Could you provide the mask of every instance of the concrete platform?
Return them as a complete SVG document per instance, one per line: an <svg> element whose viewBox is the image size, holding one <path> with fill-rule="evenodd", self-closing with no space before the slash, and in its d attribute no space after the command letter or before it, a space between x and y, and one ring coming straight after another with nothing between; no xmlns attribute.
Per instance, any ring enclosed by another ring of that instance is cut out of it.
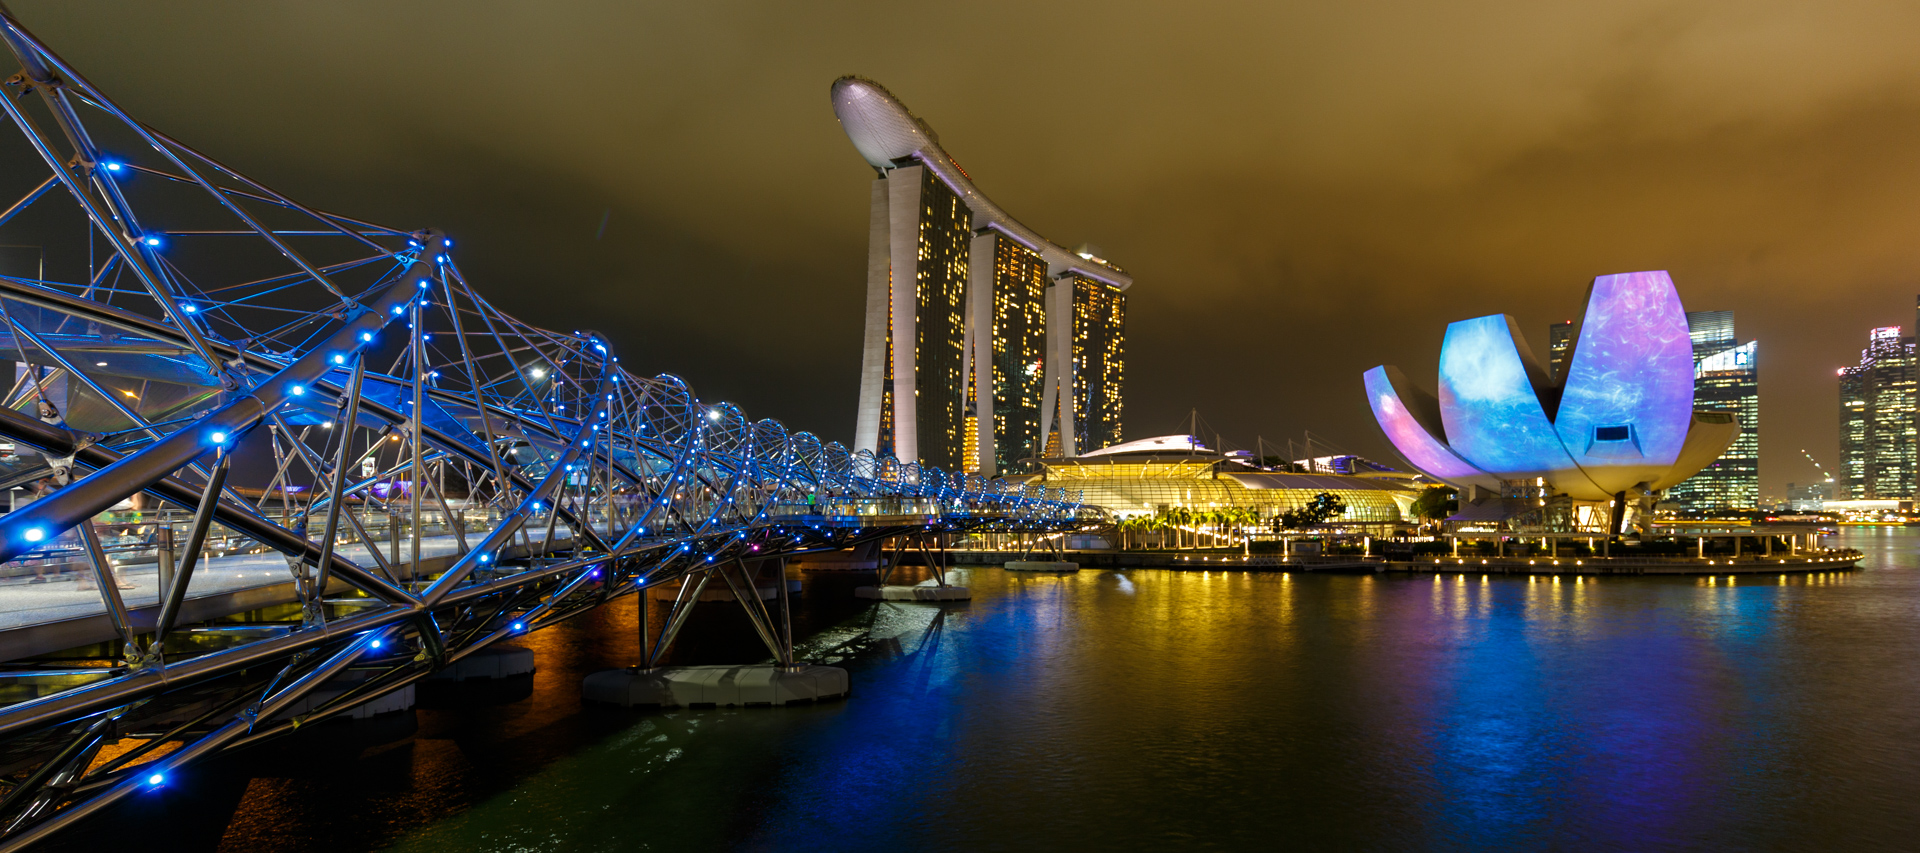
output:
<svg viewBox="0 0 1920 853"><path fill-rule="evenodd" d="M865 599L900 601L958 601L971 599L970 591L965 587L951 585L942 587L928 581L918 585L910 586L901 585L863 586L854 588L855 597Z"/></svg>
<svg viewBox="0 0 1920 853"><path fill-rule="evenodd" d="M1044 572L1076 572L1081 569L1078 563L1067 561L1012 561L1004 564L1004 568L1009 571Z"/></svg>
<svg viewBox="0 0 1920 853"><path fill-rule="evenodd" d="M843 698L849 693L849 676L843 668L808 664L789 672L776 665L667 667L644 672L636 669L607 670L588 675L583 683L583 697L586 701L627 707L713 705L718 706L783 705Z"/></svg>

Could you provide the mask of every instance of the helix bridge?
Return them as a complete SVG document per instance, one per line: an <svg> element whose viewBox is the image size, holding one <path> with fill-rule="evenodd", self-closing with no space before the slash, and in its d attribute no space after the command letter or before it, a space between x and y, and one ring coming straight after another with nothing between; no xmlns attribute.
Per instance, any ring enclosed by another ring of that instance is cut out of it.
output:
<svg viewBox="0 0 1920 853"><path fill-rule="evenodd" d="M662 630L638 641L644 666L657 664L709 580L737 589L789 555L976 532L1059 533L1099 518L1073 494L873 456L698 397L677 377L629 374L603 335L536 328L497 310L460 268L455 239L432 229L393 228L304 206L129 115L3 11L0 32L20 64L0 100L13 133L1 133L0 232L0 358L14 363L0 418L0 491L13 497L0 526L0 850L18 849L125 798L162 786L187 763L344 713L419 681L499 642L662 583L679 582ZM795 664L786 618L748 594L739 599L776 662Z"/></svg>

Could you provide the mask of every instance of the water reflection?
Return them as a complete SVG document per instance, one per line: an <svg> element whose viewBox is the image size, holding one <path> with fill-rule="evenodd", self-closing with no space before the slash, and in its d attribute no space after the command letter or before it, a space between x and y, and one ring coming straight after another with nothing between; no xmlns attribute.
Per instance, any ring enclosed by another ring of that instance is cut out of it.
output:
<svg viewBox="0 0 1920 853"><path fill-rule="evenodd" d="M1533 848L1664 849L1905 847L1917 829L1920 755L1920 535L1874 529L1846 537L1870 556L1861 573L1700 578L1447 575L1340 576L1139 570L1034 576L979 568L964 573L976 597L968 605L857 604L810 589L800 611L815 619L806 654L853 670L851 700L808 708L619 713L578 706L578 676L631 654L636 615L615 609L533 636L540 663L532 698L496 707L421 712L419 735L312 766L261 760L242 769L221 829L231 850L660 848L817 850L1152 849L1175 846L1425 849Z"/></svg>

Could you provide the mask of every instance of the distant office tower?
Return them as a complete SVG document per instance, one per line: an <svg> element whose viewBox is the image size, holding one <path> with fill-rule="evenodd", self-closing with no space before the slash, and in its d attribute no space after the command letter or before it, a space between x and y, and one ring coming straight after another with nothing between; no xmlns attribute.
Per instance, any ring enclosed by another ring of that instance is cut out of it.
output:
<svg viewBox="0 0 1920 853"><path fill-rule="evenodd" d="M1735 332L1734 311L1711 311L1707 312L1691 312L1687 314L1690 335L1696 361L1703 358L1736 346L1738 342Z"/></svg>
<svg viewBox="0 0 1920 853"><path fill-rule="evenodd" d="M1916 453L1916 362L1914 338L1902 335L1900 326L1873 329L1858 366L1839 369L1841 453L1840 491L1848 499L1908 499L1915 495Z"/></svg>
<svg viewBox="0 0 1920 853"><path fill-rule="evenodd" d="M1860 499L1866 494L1869 429L1869 369L1863 366L1839 368L1838 376L1840 410L1839 439L1839 493L1846 499Z"/></svg>
<svg viewBox="0 0 1920 853"><path fill-rule="evenodd" d="M1124 338L1124 292L1133 282L1128 274L1089 251L1073 252L1046 240L1010 216L979 191L927 125L876 82L846 76L831 86L834 111L857 150L879 174L872 187L865 336L855 447L909 461L990 475L1020 468L1023 460L1047 454L1048 435L1055 435L1060 456L1120 441Z"/></svg>
<svg viewBox="0 0 1920 853"><path fill-rule="evenodd" d="M1758 395L1757 342L1738 344L1732 311L1688 312L1687 316L1695 361L1695 409L1727 411L1736 416L1742 431L1725 453L1699 473L1666 491L1665 499L1691 511L1755 508L1758 503L1758 430L1760 409Z"/></svg>
<svg viewBox="0 0 1920 853"><path fill-rule="evenodd" d="M1555 387L1565 382L1568 360L1578 333L1572 320L1551 324L1549 328L1550 380Z"/></svg>
<svg viewBox="0 0 1920 853"><path fill-rule="evenodd" d="M1802 485L1797 485L1791 482L1787 484L1788 505L1790 510L1795 512L1822 511L1825 501L1833 499L1834 482L1829 479L1824 482Z"/></svg>

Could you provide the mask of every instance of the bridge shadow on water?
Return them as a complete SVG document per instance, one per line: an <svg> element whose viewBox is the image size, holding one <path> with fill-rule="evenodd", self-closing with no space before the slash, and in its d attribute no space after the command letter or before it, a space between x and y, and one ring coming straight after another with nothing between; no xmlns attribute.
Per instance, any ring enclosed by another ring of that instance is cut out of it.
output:
<svg viewBox="0 0 1920 853"><path fill-rule="evenodd" d="M418 686L416 709L363 720L338 720L189 766L161 790L133 798L51 840L45 850L95 851L134 840L153 851L339 851L381 849L407 833L515 788L556 761L638 728L700 724L683 711L619 709L582 703L580 681L592 672L638 664L638 596L631 596L513 641L535 652L537 670L530 675L455 683L427 682ZM871 638L858 616L889 607L853 597L853 587L874 582L872 573L798 574L804 590L792 598L795 645L812 640L815 662L899 653L898 637ZM741 664L771 659L737 604L732 602L701 602L663 661L667 665ZM746 709L744 714L838 714L840 702L808 708ZM929 576L924 568L902 567L893 582L915 583ZM659 634L667 607L651 605L649 635Z"/></svg>

